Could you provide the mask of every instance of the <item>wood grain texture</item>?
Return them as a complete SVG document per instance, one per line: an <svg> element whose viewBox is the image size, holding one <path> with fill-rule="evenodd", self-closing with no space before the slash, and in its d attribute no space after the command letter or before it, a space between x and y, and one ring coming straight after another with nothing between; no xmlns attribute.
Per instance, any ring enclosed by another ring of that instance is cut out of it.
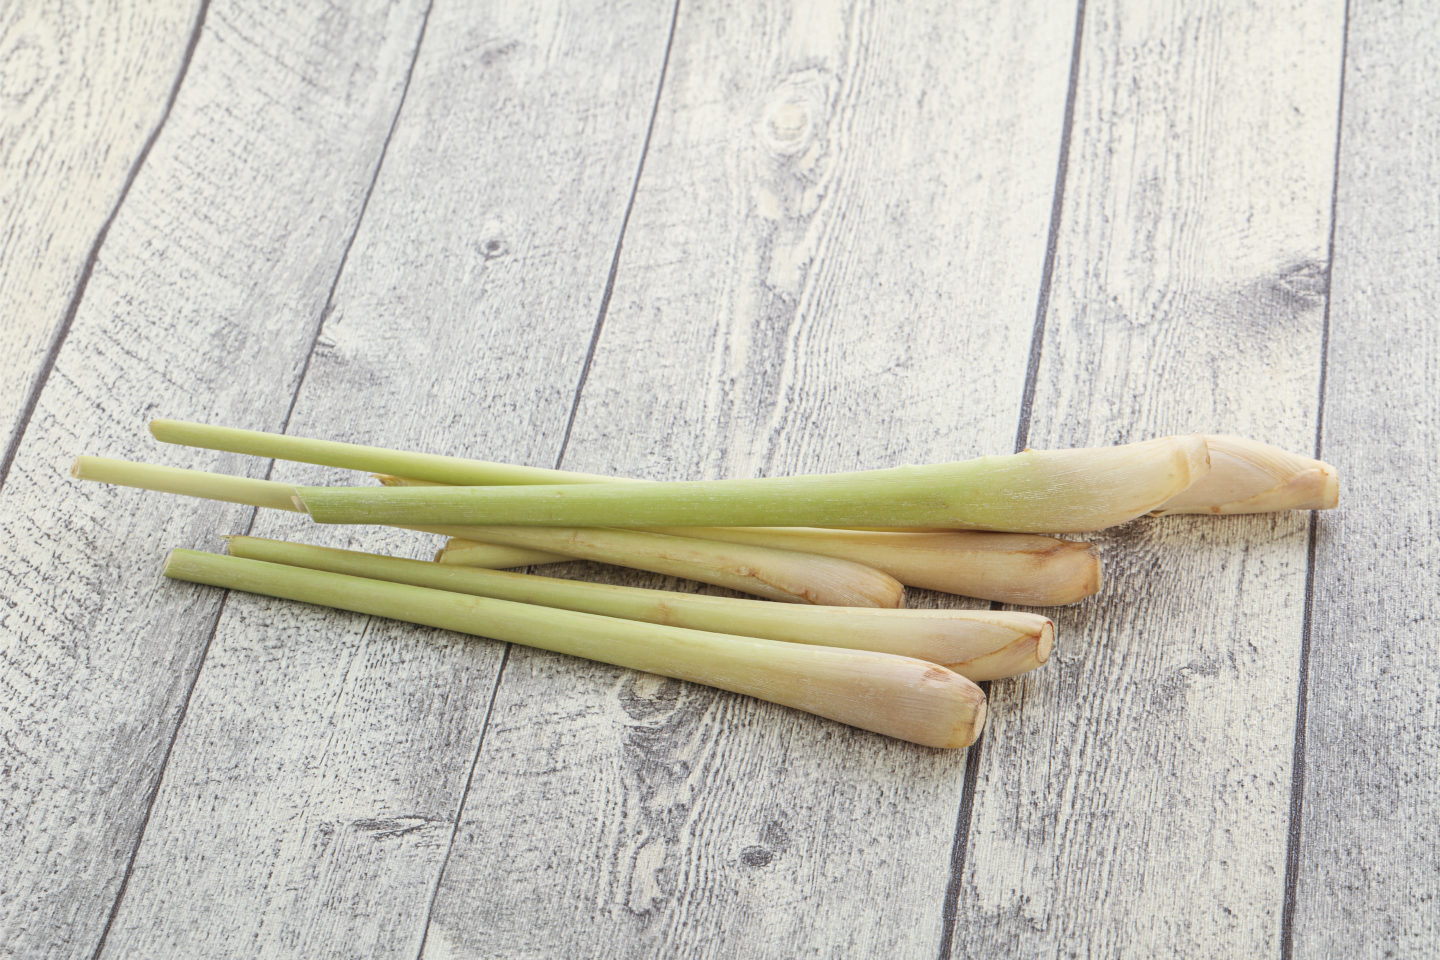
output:
<svg viewBox="0 0 1440 960"><path fill-rule="evenodd" d="M1060 140L1073 21L1048 5L821 3L745 5L682 2L663 97L608 312L563 466L666 479L884 465L1011 449L1022 390ZM439 891L424 956L649 957L934 956L966 755L925 751L746 699L516 648L505 669L452 855Z"/></svg>
<svg viewBox="0 0 1440 960"><path fill-rule="evenodd" d="M470 4L441 1L431 12L402 112L288 424L292 432L555 466L652 111L670 23L670 7L649 3ZM488 710L503 644L237 595L226 603L168 769L105 955L415 957ZM261 515L256 533L428 557L440 541L403 533L315 527L287 515ZM276 478L334 482L339 472L279 463ZM245 425L277 429L284 411L269 407L267 420L245 419ZM522 767L537 761L526 751L495 762Z"/></svg>
<svg viewBox="0 0 1440 960"><path fill-rule="evenodd" d="M165 547L212 545L215 532L245 524L248 509L190 502L74 483L64 473L74 454L97 450L132 458L164 458L145 434L145 419L161 411L223 421L281 419L369 184L400 94L424 7L367 3L347 13L215 0L170 118L118 214L0 497L0 852L0 957L86 957L95 950L147 813L150 797L219 608L218 594L162 582L157 571ZM189 461L239 472L264 470L233 457L200 454ZM247 763L244 726L228 731L231 763Z"/></svg>
<svg viewBox="0 0 1440 960"><path fill-rule="evenodd" d="M121 5L77 2L5 4L0 10L0 451L7 450L99 233L120 198L132 168L162 118L198 13L196 0L167 0L156 3Z"/></svg>
<svg viewBox="0 0 1440 960"><path fill-rule="evenodd" d="M1307 514L1141 521L1101 538L1107 585L1101 596L1057 615L1057 655L1046 670L993 692L955 929L956 956L1220 957L1273 955L1278 952L1297 678L1306 585ZM1198 430L1246 434L1301 452L1311 449L1315 428L1343 16L1342 4L1201 8L1092 0L1087 5L1070 164L1029 440L1034 447L1103 444Z"/></svg>
<svg viewBox="0 0 1440 960"><path fill-rule="evenodd" d="M1440 531L1435 478L1440 475L1440 330L1435 314L1440 295L1440 85L1433 67L1440 59L1440 14L1430 5L1351 4L1331 295L1331 320L1322 450L1340 470L1343 509L1320 518L1316 533L1301 840L1297 874L1293 957L1431 957L1440 954L1440 642L1440 602L1434 589Z"/></svg>

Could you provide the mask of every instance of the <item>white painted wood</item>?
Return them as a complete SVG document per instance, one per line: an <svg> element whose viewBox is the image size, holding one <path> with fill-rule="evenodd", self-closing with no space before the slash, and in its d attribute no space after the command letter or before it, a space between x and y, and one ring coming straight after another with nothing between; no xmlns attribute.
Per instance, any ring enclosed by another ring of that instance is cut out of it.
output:
<svg viewBox="0 0 1440 960"><path fill-rule="evenodd" d="M119 198L132 166L162 117L199 10L197 0L166 0L147 4L9 3L0 6L0 451L7 449L56 331L64 317L96 238Z"/></svg>
<svg viewBox="0 0 1440 960"><path fill-rule="evenodd" d="M1440 950L1440 614L1434 578L1439 561L1440 325L1435 318L1440 286L1440 82L1432 66L1440 60L1440 13L1434 6L1351 4L1331 295L1331 321L1322 451L1340 469L1343 509L1320 520L1316 541L1301 838L1293 937L1295 958L1436 956Z"/></svg>
<svg viewBox="0 0 1440 960"><path fill-rule="evenodd" d="M625 242L614 294L563 465L668 478L876 466L1011 449L1019 409L1059 148L1073 21L1049 5L822 3L741 5L683 2L657 124ZM651 957L935 956L966 754L927 751L726 694L517 649L508 660L428 935L425 957Z"/></svg>
<svg viewBox="0 0 1440 960"><path fill-rule="evenodd" d="M102 248L91 285L0 499L0 957L91 955L101 934L213 623L219 622L106 948L107 955L415 955L489 704L498 650L437 633L160 582L161 553L246 525L249 511L75 485L62 475L72 454L97 452L262 474L263 462L153 447L141 432L151 414L280 427L399 100L424 4L305 11L216 0L178 103ZM685 0L656 131L610 306L564 466L673 478L934 461L1011 446L1058 149L1072 22L1054 7L730 6ZM506 667L425 944L425 956L922 956L937 951L965 755L929 753L725 694L517 649ZM1226 956L1278 953L1308 525L1304 517L1144 522L1106 538L1107 594L1061 617L1056 660L1028 681L996 685L953 932L955 956ZM1030 441L1037 446L1105 442L1186 429L1235 429L1304 451L1313 443L1341 29L1340 3L1193 10L1090 0L1074 145ZM437 4L406 107L289 424L290 430L554 464L626 204L668 28L669 8ZM1433 566L1438 266L1433 12L1353 3L1323 454L1341 467L1345 505L1318 521L1295 956L1429 955L1437 950L1435 602L1424 574ZM32 175L0 178L0 418L9 430L90 246L169 93L195 7L111 10L12 4L0 11L0 164ZM421 538L325 531L311 539L420 553ZM258 534L306 530L295 520L260 519ZM281 478L336 475L282 466Z"/></svg>
<svg viewBox="0 0 1440 960"><path fill-rule="evenodd" d="M993 693L955 926L956 956L1234 957L1278 954L1297 680L1306 582L1307 514L1141 521L1103 538L1107 585L1101 596L1057 617L1057 655L1047 669ZM1343 20L1343 3L1208 8L1092 0L1087 6L1069 171L1029 442L1036 447L1090 445L1199 429L1246 434L1304 453L1313 447Z"/></svg>
<svg viewBox="0 0 1440 960"><path fill-rule="evenodd" d="M606 282L653 104L670 24L670 8L652 3L438 4L431 14L402 113L289 422L290 432L555 465ZM457 635L235 595L226 603L106 949L106 956L416 956L481 733L504 646ZM413 535L304 526L296 517L260 516L255 532L428 557L439 541ZM275 477L336 480L339 472L279 464ZM518 770L549 761L527 749L494 762ZM272 406L265 420L243 417L243 424L273 430L282 422Z"/></svg>
<svg viewBox="0 0 1440 960"><path fill-rule="evenodd" d="M108 235L77 315L0 496L0 955L26 958L90 956L95 950L145 818L149 798L221 602L217 593L163 582L158 569L166 547L214 545L215 532L245 524L247 508L182 501L71 482L64 469L81 452L180 461L145 436L145 419L161 412L205 419L275 422L282 418L389 128L419 29L423 5L368 3L341 10L214 0L179 99ZM249 762L248 727L238 723L221 744L235 770ZM260 473L264 468L226 455L185 456L190 463Z"/></svg>

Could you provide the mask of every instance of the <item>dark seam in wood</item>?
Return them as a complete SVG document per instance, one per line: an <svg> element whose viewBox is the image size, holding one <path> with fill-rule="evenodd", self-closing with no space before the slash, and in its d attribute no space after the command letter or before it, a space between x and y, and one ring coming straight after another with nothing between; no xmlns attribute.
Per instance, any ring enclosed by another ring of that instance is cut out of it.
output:
<svg viewBox="0 0 1440 960"><path fill-rule="evenodd" d="M98 232L84 263L81 274L61 321L53 334L38 372L0 464L0 489L6 482L23 437L27 431L41 396L71 329L109 231L168 120L181 88L185 80L207 16L210 0L201 0L186 48L174 82L160 118L143 145L128 173L114 206Z"/></svg>
<svg viewBox="0 0 1440 960"><path fill-rule="evenodd" d="M461 822L464 808L478 765L485 733L488 729L504 670L514 646L510 643L506 643L494 680L485 716L482 722L481 738L473 757L453 818L452 829L428 903L421 937L415 960L423 957L431 920L441 887L442 881L448 866Z"/></svg>
<svg viewBox="0 0 1440 960"><path fill-rule="evenodd" d="M953 954L953 939L966 857L969 830L972 819L975 786L978 781L979 763L985 738L983 734L968 748L963 779L964 787L956 821L956 828L952 845L950 872L942 906L942 922L941 941L938 954L939 960L950 960ZM988 701L992 683L987 681L979 684Z"/></svg>
<svg viewBox="0 0 1440 960"><path fill-rule="evenodd" d="M680 0L676 0L674 7L649 121L632 185L591 337L573 398L561 444L555 462L555 469L559 469L563 462L583 391L603 327L616 280L625 235L636 198L657 118L678 21ZM421 939L415 960L421 960L444 876L451 857L470 789L490 723L496 697L514 644L506 643L471 765L456 811L452 830L426 913Z"/></svg>
<svg viewBox="0 0 1440 960"><path fill-rule="evenodd" d="M430 0L423 17L399 99L353 228L334 275L280 431L286 432L326 319L333 308L333 298L360 229L406 99L434 0ZM226 590L210 626L151 790L137 835L116 895L91 959L99 960L123 901L172 753L189 706L231 592ZM247 535L252 531L258 509L253 509L243 531ZM267 467L264 479L270 479L276 462L272 459Z"/></svg>
<svg viewBox="0 0 1440 960"><path fill-rule="evenodd" d="M91 959L98 960L102 953L128 887L140 846L144 839L163 780L164 773L188 710L189 702L200 673L197 666L173 726L164 754L160 768L157 772L147 800L141 822L120 883ZM226 591L219 604L207 630L199 664L203 664L231 594Z"/></svg>
<svg viewBox="0 0 1440 960"><path fill-rule="evenodd" d="M1077 0L1071 60L1062 124L1062 131L1045 252L1019 413L1014 450L1019 453L1027 446L1055 265L1068 169L1083 40L1086 0ZM942 927L938 960L951 960L954 947L954 930L967 855L979 766L985 740L983 734L968 748L961 799L953 837L949 877L942 904ZM980 684L988 700L991 683ZM990 609L1001 610L1002 604L992 603Z"/></svg>
<svg viewBox="0 0 1440 960"><path fill-rule="evenodd" d="M1314 587L1318 531L1318 515L1312 512L1309 523L1301 643L1298 672L1296 710L1292 757L1292 778L1287 835L1280 931L1280 955L1283 960L1290 960L1293 954L1294 916L1297 902L1299 862L1302 842L1308 703L1308 686L1314 603ZM1316 427L1313 456L1319 460L1322 455L1324 416L1328 371L1335 244L1338 216L1338 190L1343 132L1343 114L1351 3L1346 0L1342 37L1339 86L1337 97L1337 126L1334 155L1330 224L1325 282L1325 303L1322 322Z"/></svg>
<svg viewBox="0 0 1440 960"><path fill-rule="evenodd" d="M1027 447L1037 382L1058 247L1058 236L1063 210L1078 82L1085 13L1085 0L1078 0L1070 70L1062 130L1062 138L1057 165L1056 184L1053 195L1046 249L1023 391L1014 451L1019 453Z"/></svg>
<svg viewBox="0 0 1440 960"><path fill-rule="evenodd" d="M555 466L559 468L566 454L577 412L607 315L616 280L623 247L623 241L633 209L656 122L678 19L680 0L676 0L660 74L651 113L631 191L624 214L594 326L573 399Z"/></svg>

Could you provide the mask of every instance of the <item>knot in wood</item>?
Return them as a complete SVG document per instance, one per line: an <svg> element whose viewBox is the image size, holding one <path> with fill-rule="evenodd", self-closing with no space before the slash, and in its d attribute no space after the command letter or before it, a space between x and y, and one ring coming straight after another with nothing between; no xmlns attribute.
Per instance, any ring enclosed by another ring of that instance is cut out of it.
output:
<svg viewBox="0 0 1440 960"><path fill-rule="evenodd" d="M766 152L778 158L806 157L811 162L819 151L813 149L821 139L820 132L828 121L831 98L831 83L827 74L817 70L811 70L791 75L780 83L764 102L757 131L760 144Z"/></svg>

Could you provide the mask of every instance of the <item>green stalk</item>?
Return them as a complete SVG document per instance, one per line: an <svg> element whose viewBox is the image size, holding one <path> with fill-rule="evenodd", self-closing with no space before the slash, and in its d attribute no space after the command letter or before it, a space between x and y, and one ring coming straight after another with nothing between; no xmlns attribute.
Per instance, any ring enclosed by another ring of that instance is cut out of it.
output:
<svg viewBox="0 0 1440 960"><path fill-rule="evenodd" d="M294 499L295 487L286 483L90 456L79 456L72 465L71 474L75 478L172 494L298 512ZM553 562L568 558L499 545L489 545L487 549L477 550L473 560L477 566L508 567ZM465 529L409 527L398 525L403 528L449 536L465 533Z"/></svg>
<svg viewBox="0 0 1440 960"><path fill-rule="evenodd" d="M653 532L792 550L849 560L879 569L907 585L1016 604L1051 605L1073 603L1098 591L1101 564L1090 545L1050 539L965 532L929 532L923 537L839 529L773 527L738 529L723 527L661 528ZM376 472L385 485L494 485L647 482L403 451L171 420L154 420L149 427L153 435L164 442ZM478 546L488 539L474 531L457 530L455 535L476 542L464 550L464 563L499 568L499 556ZM556 562L563 556L527 556L526 563Z"/></svg>
<svg viewBox="0 0 1440 960"><path fill-rule="evenodd" d="M693 526L933 527L1028 532L1072 532L1097 529L1128 521L1157 508L1198 479L1209 468L1205 438L1195 434L1106 448L1027 452L948 464L835 474L733 480L489 487L299 487L297 497L316 522L648 527Z"/></svg>
<svg viewBox="0 0 1440 960"><path fill-rule="evenodd" d="M554 555L536 550L558 550L566 556L599 560L700 581L776 600L837 605L898 607L903 603L903 586L893 578L864 565L841 559L769 548L625 530L502 527L491 531L493 542L482 549L484 566L495 562L499 546L521 549L522 564L538 554L545 563ZM293 509L293 487L282 483L84 456L76 461L71 474L82 478L193 496ZM456 527L399 525L422 531L452 535Z"/></svg>
<svg viewBox="0 0 1440 960"><path fill-rule="evenodd" d="M150 431L156 439L167 443L379 473L402 475L445 485L488 485L623 482L621 478L499 463L455 457L402 451L342 442L322 440L174 420L157 419L150 422Z"/></svg>
<svg viewBox="0 0 1440 960"><path fill-rule="evenodd" d="M140 463L104 457L81 456L76 458L71 468L71 477L110 484L294 512L300 511L294 501L295 485L281 482Z"/></svg>
<svg viewBox="0 0 1440 960"><path fill-rule="evenodd" d="M974 681L1011 677L1038 667L1048 659L1053 643L1053 624L1045 617L1027 613L994 611L910 610L795 605L591 583L449 565L244 536L229 537L229 550L235 556L501 599L729 634L884 652L936 662Z"/></svg>
<svg viewBox="0 0 1440 960"><path fill-rule="evenodd" d="M730 690L915 743L937 747L961 747L973 743L984 723L985 696L972 682L934 663L889 654L711 633L665 625L637 622L233 557L175 549L165 564L166 577L336 608L507 641Z"/></svg>
<svg viewBox="0 0 1440 960"><path fill-rule="evenodd" d="M1024 534L971 531L859 530L806 527L660 527L650 532L789 550L849 560L880 570L905 585L1020 605L1041 606L1072 604L1096 593L1101 585L1101 564L1092 544ZM450 542L437 558L442 562L494 568L489 544L512 543L502 531L549 529L494 526L452 526L460 538ZM384 486L434 486L429 482L387 475L376 475ZM634 566L638 565L591 554L588 559ZM564 554L563 545L552 542L550 549Z"/></svg>

